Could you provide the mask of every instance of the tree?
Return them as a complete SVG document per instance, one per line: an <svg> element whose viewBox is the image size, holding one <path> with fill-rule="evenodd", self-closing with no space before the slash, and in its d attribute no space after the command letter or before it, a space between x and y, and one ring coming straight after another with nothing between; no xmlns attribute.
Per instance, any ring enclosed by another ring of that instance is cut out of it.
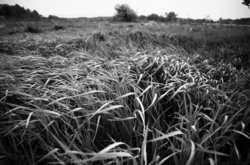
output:
<svg viewBox="0 0 250 165"><path fill-rule="evenodd" d="M175 22L177 19L177 14L174 12L168 12L170 13L165 13L166 17L166 20L170 22Z"/></svg>
<svg viewBox="0 0 250 165"><path fill-rule="evenodd" d="M38 19L41 17L37 11L35 10L33 10L32 13L32 17Z"/></svg>
<svg viewBox="0 0 250 165"><path fill-rule="evenodd" d="M243 0L242 4L245 5L250 9L250 0Z"/></svg>
<svg viewBox="0 0 250 165"><path fill-rule="evenodd" d="M147 20L147 16L143 15L139 15L141 16L138 16L138 20L141 21L146 21Z"/></svg>
<svg viewBox="0 0 250 165"><path fill-rule="evenodd" d="M159 16L156 14L151 14L147 16L147 20L154 21L158 21L159 20Z"/></svg>
<svg viewBox="0 0 250 165"><path fill-rule="evenodd" d="M22 7L17 4L13 6L5 5L7 4L1 5L0 3L0 16L2 16L6 18L7 19L12 19L17 20L24 19L29 20L29 19L33 20L37 20L41 18L43 17L38 13L38 12L34 10L34 11L29 10L31 9L26 9Z"/></svg>
<svg viewBox="0 0 250 165"><path fill-rule="evenodd" d="M126 4L119 5L119 4L115 6L116 13L114 17L114 20L126 22L130 22L135 21L137 17L136 12L132 9Z"/></svg>

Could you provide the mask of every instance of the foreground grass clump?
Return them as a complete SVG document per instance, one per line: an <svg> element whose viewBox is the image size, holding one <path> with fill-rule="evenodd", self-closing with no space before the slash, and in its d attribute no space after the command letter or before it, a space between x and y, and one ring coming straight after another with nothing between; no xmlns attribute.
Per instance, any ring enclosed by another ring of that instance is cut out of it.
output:
<svg viewBox="0 0 250 165"><path fill-rule="evenodd" d="M24 32L33 33L39 33L43 31L40 29L39 28L37 25L28 24L27 26L26 24L26 28L25 26Z"/></svg>
<svg viewBox="0 0 250 165"><path fill-rule="evenodd" d="M238 70L229 63L217 63L211 60L200 60L184 58L180 55L171 54L165 49L159 49L155 52L153 49L143 50L131 56L126 56L127 47L122 49L124 54L120 51L120 55L106 57L97 52L102 47L102 52L115 49L106 49L105 45L114 35L107 36L101 33L96 33L90 43L97 45L96 51L90 47L87 53L79 52L73 52L63 56L18 56L1 54L0 103L1 110L0 121L0 155L0 162L6 164L47 164L51 163L60 164L224 164L237 164L249 162L249 123L250 111L249 100L250 96L249 85L250 78L248 73L243 70ZM132 32L130 38L125 46L129 45L140 50L139 41L145 41L143 45L153 46L153 38L147 38L148 33ZM138 41L136 37L142 37Z"/></svg>

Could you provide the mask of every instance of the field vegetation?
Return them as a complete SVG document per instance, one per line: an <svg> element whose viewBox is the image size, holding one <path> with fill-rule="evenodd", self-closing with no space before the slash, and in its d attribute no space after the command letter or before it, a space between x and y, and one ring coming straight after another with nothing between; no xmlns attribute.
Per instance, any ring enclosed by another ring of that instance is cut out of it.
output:
<svg viewBox="0 0 250 165"><path fill-rule="evenodd" d="M143 22L125 23L105 21L92 21L83 19L59 19L54 21L65 28L58 30L54 29L54 23L49 20L31 21L4 21L4 25L1 29L0 42L0 164L136 164L143 164L156 165L173 164L177 165L250 164L250 75L249 71L250 59L250 30L248 26L208 24L150 23Z"/></svg>

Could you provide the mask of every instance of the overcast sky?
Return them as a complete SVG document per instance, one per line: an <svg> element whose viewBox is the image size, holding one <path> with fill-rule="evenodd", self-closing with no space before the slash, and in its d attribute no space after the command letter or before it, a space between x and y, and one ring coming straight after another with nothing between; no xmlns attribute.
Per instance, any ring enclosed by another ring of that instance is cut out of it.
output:
<svg viewBox="0 0 250 165"><path fill-rule="evenodd" d="M204 18L208 16L215 20L219 19L220 17L225 18L231 18L233 19L250 17L250 9L240 3L244 0L0 0L0 4L11 4L9 5L19 4L19 5L32 10L37 10L41 14L45 16L51 15L55 15L63 17L85 17L108 16L113 16L115 12L114 7L117 4L127 4L136 11L138 15L148 15L154 13L161 15L165 15L165 12L173 11L177 13L178 17L187 18Z"/></svg>

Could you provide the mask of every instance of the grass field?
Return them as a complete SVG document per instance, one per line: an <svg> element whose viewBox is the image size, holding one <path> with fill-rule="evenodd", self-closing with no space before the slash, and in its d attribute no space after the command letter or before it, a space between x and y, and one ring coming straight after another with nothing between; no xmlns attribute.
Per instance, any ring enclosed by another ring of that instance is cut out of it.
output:
<svg viewBox="0 0 250 165"><path fill-rule="evenodd" d="M169 164L180 165L249 164L250 160L250 49L250 26L242 26L207 24L166 24L98 22L81 19L59 21L66 29L55 31L51 22L6 22L2 25L0 34L0 164L116 164L140 164L159 165ZM29 27L37 29L32 31Z"/></svg>

